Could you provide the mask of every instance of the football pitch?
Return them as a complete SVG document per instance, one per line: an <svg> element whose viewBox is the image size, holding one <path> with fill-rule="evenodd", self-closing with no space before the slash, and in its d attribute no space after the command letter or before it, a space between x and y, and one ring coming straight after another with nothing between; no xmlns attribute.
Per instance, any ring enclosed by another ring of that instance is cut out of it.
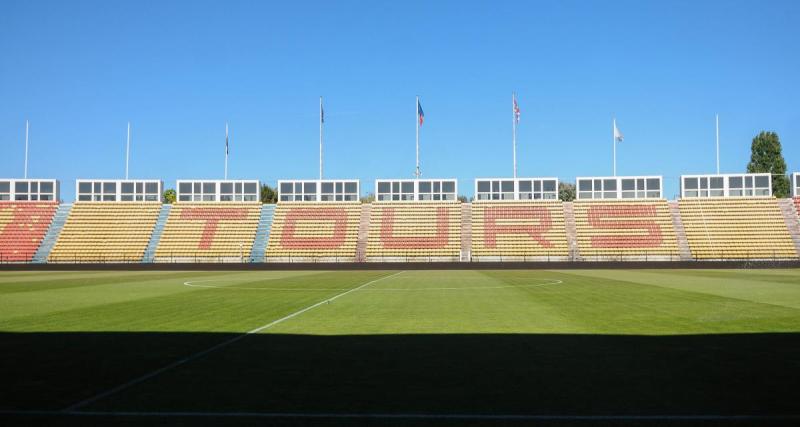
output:
<svg viewBox="0 0 800 427"><path fill-rule="evenodd" d="M622 425L797 425L800 421L800 270L669 270L241 271L0 272L0 423L7 425L165 425Z"/></svg>

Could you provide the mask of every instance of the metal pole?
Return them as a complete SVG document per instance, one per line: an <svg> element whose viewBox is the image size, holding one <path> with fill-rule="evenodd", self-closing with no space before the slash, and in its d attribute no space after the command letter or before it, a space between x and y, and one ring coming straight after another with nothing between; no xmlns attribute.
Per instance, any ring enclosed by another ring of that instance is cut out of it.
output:
<svg viewBox="0 0 800 427"><path fill-rule="evenodd" d="M715 115L716 119L716 169L718 176L720 173L720 151L719 140L720 142L719 135L719 115L717 114Z"/></svg>
<svg viewBox="0 0 800 427"><path fill-rule="evenodd" d="M24 173L24 179L27 179L28 161L28 156L29 134L29 122L27 119L26 122L25 145L25 152Z"/></svg>
<svg viewBox="0 0 800 427"><path fill-rule="evenodd" d="M613 157L613 175L615 178L617 174L616 169L616 128L615 119L616 118L612 119L612 135Z"/></svg>
<svg viewBox="0 0 800 427"><path fill-rule="evenodd" d="M323 111L322 96L320 96L320 122L319 126L320 126L319 130L320 134L319 147L319 179L322 180L323 178Z"/></svg>
<svg viewBox="0 0 800 427"><path fill-rule="evenodd" d="M419 179L420 175L419 148L419 95L416 98L416 116L415 120L416 124L416 164L415 175L416 179Z"/></svg>
<svg viewBox="0 0 800 427"><path fill-rule="evenodd" d="M225 152L225 156L224 175L224 179L227 180L228 178L228 143L229 143L228 139L229 135L228 124L226 121L225 128L225 134L226 139Z"/></svg>
<svg viewBox="0 0 800 427"><path fill-rule="evenodd" d="M126 157L125 170L125 179L128 180L129 178L129 159L130 147L131 127L130 122L128 122L127 131Z"/></svg>
<svg viewBox="0 0 800 427"><path fill-rule="evenodd" d="M512 139L513 153L513 176L516 180L517 175L517 171L516 148L516 112L514 107L515 105L515 93L512 92L512 125L513 135Z"/></svg>

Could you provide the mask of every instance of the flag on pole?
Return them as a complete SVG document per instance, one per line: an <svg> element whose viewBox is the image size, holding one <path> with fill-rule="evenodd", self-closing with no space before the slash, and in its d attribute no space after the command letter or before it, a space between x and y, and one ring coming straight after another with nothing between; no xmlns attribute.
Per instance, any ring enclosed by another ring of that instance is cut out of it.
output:
<svg viewBox="0 0 800 427"><path fill-rule="evenodd" d="M516 97L514 97L513 100L513 110L515 119L517 124L519 123L520 119L521 112L519 107L517 103Z"/></svg>
<svg viewBox="0 0 800 427"><path fill-rule="evenodd" d="M613 127L614 138L616 142L621 142L624 140L624 136L621 132L617 127L615 122L614 120Z"/></svg>
<svg viewBox="0 0 800 427"><path fill-rule="evenodd" d="M324 110L322 104L322 102L320 102L320 119L321 123L324 123Z"/></svg>
<svg viewBox="0 0 800 427"><path fill-rule="evenodd" d="M225 145L226 157L229 153L229 143L228 130L228 126L226 122L226 134Z"/></svg>
<svg viewBox="0 0 800 427"><path fill-rule="evenodd" d="M420 128L423 124L424 120L424 113L420 103L418 100L418 107L417 105L418 112L418 116L419 124Z"/></svg>

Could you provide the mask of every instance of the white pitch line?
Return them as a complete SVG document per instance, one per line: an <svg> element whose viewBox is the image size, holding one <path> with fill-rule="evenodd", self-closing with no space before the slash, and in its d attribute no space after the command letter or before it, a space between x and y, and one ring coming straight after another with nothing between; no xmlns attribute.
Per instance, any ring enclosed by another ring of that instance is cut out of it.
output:
<svg viewBox="0 0 800 427"><path fill-rule="evenodd" d="M309 419L397 419L442 420L527 421L777 421L800 420L800 414L773 415L721 414L663 414L641 415L615 414L606 415L536 414L496 414L442 413L307 413L285 412L229 412L153 411L75 411L67 412L51 410L0 410L0 415L31 416L48 416L57 415L99 417L105 416L124 417L173 417L216 418L286 418Z"/></svg>
<svg viewBox="0 0 800 427"><path fill-rule="evenodd" d="M276 320L206 349L198 352L158 369L115 387L66 407L61 411L67 413L74 412L78 409L92 403L117 393L130 387L150 379L170 370L237 342L248 336L263 331L315 308L328 303L379 281L396 276L404 272L404 270L396 273L373 280L302 309Z"/></svg>
<svg viewBox="0 0 800 427"><path fill-rule="evenodd" d="M532 279L535 280L549 280L548 282L542 283L522 285L498 286L460 287L431 287L409 288L377 288L365 289L365 291L373 292L390 291L425 291L448 290L482 290L538 287L563 284L563 281L558 279ZM295 291L299 292L308 291L324 291L345 290L348 288L296 288L248 287L228 286L200 285L197 283L227 281L225 282L252 280L250 279L226 279L220 280L210 279L212 280L192 281L183 282L184 286L192 287L214 289L237 290L281 291Z"/></svg>

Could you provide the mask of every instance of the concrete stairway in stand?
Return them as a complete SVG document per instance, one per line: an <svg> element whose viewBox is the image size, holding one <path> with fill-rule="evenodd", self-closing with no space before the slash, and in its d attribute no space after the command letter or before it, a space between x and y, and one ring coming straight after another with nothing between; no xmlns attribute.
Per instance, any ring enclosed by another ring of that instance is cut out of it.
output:
<svg viewBox="0 0 800 427"><path fill-rule="evenodd" d="M363 203L361 209L361 213L359 225L356 253L356 262L366 262L366 254L368 239L370 217L372 205L369 203Z"/></svg>
<svg viewBox="0 0 800 427"><path fill-rule="evenodd" d="M672 218L673 226L675 230L679 252L680 259L683 261L692 260L692 256L685 230L685 228L680 215L679 203L676 199L668 202L670 213Z"/></svg>
<svg viewBox="0 0 800 427"><path fill-rule="evenodd" d="M461 255L460 260L463 262L467 262L471 261L472 225L472 220L471 203L462 203L461 222Z"/></svg>
<svg viewBox="0 0 800 427"><path fill-rule="evenodd" d="M32 263L42 264L47 262L49 255L52 250L69 215L72 205L71 203L63 203L58 206L52 221L40 245L32 259Z"/></svg>
<svg viewBox="0 0 800 427"><path fill-rule="evenodd" d="M565 225L569 251L569 259L572 261L580 261L581 259L580 253L577 240L577 233L576 222L574 212L574 207L573 202L564 202L563 204Z"/></svg>
<svg viewBox="0 0 800 427"><path fill-rule="evenodd" d="M800 257L800 216L796 209L793 199L780 199L778 202L786 224L798 254Z"/></svg>
<svg viewBox="0 0 800 427"><path fill-rule="evenodd" d="M144 263L150 263L154 262L155 255L157 248L171 209L172 205L166 203L162 205L155 225L149 241L144 253L142 261Z"/></svg>
<svg viewBox="0 0 800 427"><path fill-rule="evenodd" d="M265 255L275 211L276 204L265 204L262 205L260 217L249 261L252 263L256 263L265 262Z"/></svg>

